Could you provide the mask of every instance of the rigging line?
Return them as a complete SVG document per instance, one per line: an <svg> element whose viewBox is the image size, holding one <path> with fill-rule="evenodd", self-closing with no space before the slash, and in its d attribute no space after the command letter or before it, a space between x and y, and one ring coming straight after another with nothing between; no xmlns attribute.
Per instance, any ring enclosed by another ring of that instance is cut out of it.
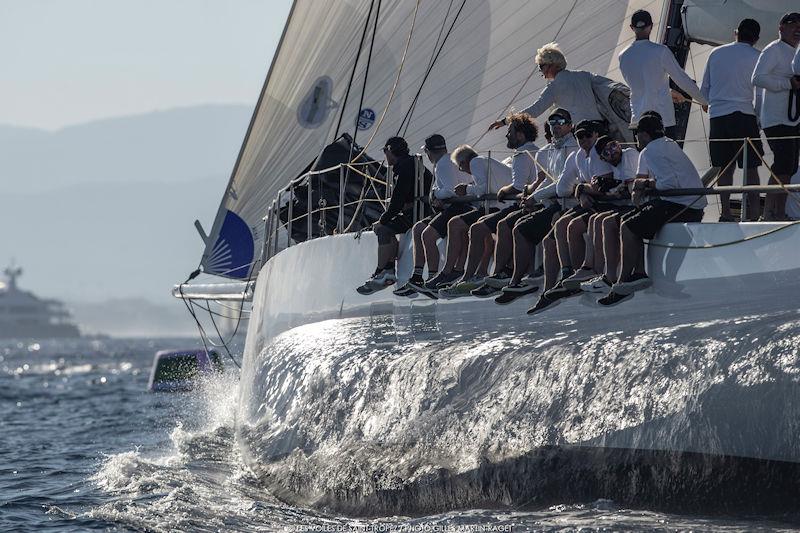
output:
<svg viewBox="0 0 800 533"><path fill-rule="evenodd" d="M217 325L213 315L210 308L210 304L206 302L207 309L213 326L218 336L222 342L222 345L230 359L241 369L240 365L234 358L228 347L228 342L231 342L238 330L239 322L242 320L237 321L237 324L233 333L227 343L222 339L222 335Z"/></svg>
<svg viewBox="0 0 800 533"><path fill-rule="evenodd" d="M443 17L441 26L432 50L427 69L432 68L436 56L437 46L438 48L446 24L453 5L454 0L450 0L444 17ZM414 100L410 107L410 113L412 117L418 100ZM408 128L408 123L406 125L402 135L405 136ZM409 124L410 124L411 117L409 117Z"/></svg>
<svg viewBox="0 0 800 533"><path fill-rule="evenodd" d="M369 10L365 22L356 56L353 65L343 102L341 108L334 136L334 139L338 138L340 128L349 96L352 84L363 47L364 42L369 25L369 22L373 8L374 0L371 0Z"/></svg>
<svg viewBox="0 0 800 533"><path fill-rule="evenodd" d="M509 108L522 92L524 88L533 76L538 70L538 64L531 71L507 105L503 109L502 114L505 115ZM557 41L558 38L566 23L577 5L578 0L574 0L573 4L563 20L552 41L553 42ZM473 144L476 145L482 140L489 130L483 132Z"/></svg>
<svg viewBox="0 0 800 533"><path fill-rule="evenodd" d="M404 126L407 128L406 121L410 122L411 115L418 99L429 76L451 33L467 1L468 0L463 0L446 34L445 34L440 46L421 81L420 85L413 99L411 105L403 118L397 131L397 135L399 135Z"/></svg>
<svg viewBox="0 0 800 533"><path fill-rule="evenodd" d="M396 77L387 102L373 131L370 138L359 154L355 158L351 158L350 164L355 163L354 159L358 159L365 154L368 148L378 132L387 113L390 105L394 98L405 63L414 29L421 0L416 0L416 2L412 18L411 27L408 35L403 53Z"/></svg>
<svg viewBox="0 0 800 533"><path fill-rule="evenodd" d="M357 114L355 127L353 135L353 139L350 148L349 159L350 163L354 160L353 155L353 150L356 144L358 129L358 121L363 106L371 63L374 45L379 19L382 0L378 0L376 12L367 60ZM349 168L345 178L345 182L349 177Z"/></svg>

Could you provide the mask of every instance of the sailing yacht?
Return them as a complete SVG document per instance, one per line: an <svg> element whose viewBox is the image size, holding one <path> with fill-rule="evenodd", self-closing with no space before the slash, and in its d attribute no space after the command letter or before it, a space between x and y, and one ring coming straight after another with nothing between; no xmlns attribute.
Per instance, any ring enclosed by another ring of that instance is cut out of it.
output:
<svg viewBox="0 0 800 533"><path fill-rule="evenodd" d="M797 505L800 454L794 413L800 408L796 343L800 228L791 222L670 224L648 245L647 259L653 287L613 310L599 310L590 300L575 298L531 320L517 304L503 307L474 299L451 303L399 299L386 290L364 297L352 290L373 272L377 242L363 213L349 204L379 205L392 181L380 162L383 141L397 133L418 144L430 133L442 133L451 147L465 142L502 160L506 155L502 133L485 132L488 124L510 110L525 108L545 86L532 61L536 48L557 40L571 69L591 71L621 82L617 56L634 39L628 23L635 9L648 9L655 22L653 38L669 46L691 77L699 81L710 49L733 39L732 29L746 16L760 21L763 46L775 37L778 18L796 2L775 0L568 1L520 0L380 1L295 0L216 218L208 234L198 226L206 247L201 262L204 273L232 279L215 287L184 284L175 293L185 298L253 301L242 367L237 435L248 464L286 500L365 514L421 512L479 505L539 505L551 498L610 498L659 506L738 509ZM706 124L699 106L675 104L686 151L700 170L708 167ZM407 279L411 270L410 243L404 239L397 277ZM339 190L338 206L321 189ZM344 151L345 161L330 155Z"/></svg>

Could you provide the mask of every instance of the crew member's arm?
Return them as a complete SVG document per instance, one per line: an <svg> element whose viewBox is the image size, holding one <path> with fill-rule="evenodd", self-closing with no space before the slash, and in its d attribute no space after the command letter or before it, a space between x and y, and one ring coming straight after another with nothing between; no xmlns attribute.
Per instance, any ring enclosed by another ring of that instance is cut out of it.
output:
<svg viewBox="0 0 800 533"><path fill-rule="evenodd" d="M555 103L555 94L548 84L540 94L539 98L532 104L520 112L526 113L535 118L543 113ZM499 128L507 124L505 118L504 118L492 123L489 127L490 130Z"/></svg>
<svg viewBox="0 0 800 533"><path fill-rule="evenodd" d="M413 193L414 175L398 175L393 189L391 198L385 212L379 217L379 222L384 224L402 211L407 198L411 197Z"/></svg>
<svg viewBox="0 0 800 533"><path fill-rule="evenodd" d="M800 76L800 48L798 48L796 52L792 63L792 67L794 74Z"/></svg>
<svg viewBox="0 0 800 533"><path fill-rule="evenodd" d="M665 47L662 53L662 66L676 84L687 93L693 97L696 101L702 105L708 105L708 102L695 82L680 66L671 51Z"/></svg>
<svg viewBox="0 0 800 533"><path fill-rule="evenodd" d="M776 58L771 49L761 53L758 59L751 78L753 85L759 87L775 92L786 91L790 90L792 86L790 78L774 74L776 63Z"/></svg>

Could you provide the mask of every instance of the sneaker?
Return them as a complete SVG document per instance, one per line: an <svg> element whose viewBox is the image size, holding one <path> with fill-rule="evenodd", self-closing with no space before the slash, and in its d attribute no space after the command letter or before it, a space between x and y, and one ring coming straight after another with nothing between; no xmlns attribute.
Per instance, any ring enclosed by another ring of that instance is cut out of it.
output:
<svg viewBox="0 0 800 533"><path fill-rule="evenodd" d="M439 288L438 294L440 298L449 299L471 296L471 291L480 287L483 285L483 279L474 277L469 280L457 282L448 287Z"/></svg>
<svg viewBox="0 0 800 533"><path fill-rule="evenodd" d="M572 296L583 292L579 289L569 289L563 286L561 281L552 288L544 293L548 298L552 300L556 300Z"/></svg>
<svg viewBox="0 0 800 533"><path fill-rule="evenodd" d="M636 291L644 289L652 285L651 279L645 274L633 274L630 280L623 282L618 282L613 285L613 290L619 294L631 294Z"/></svg>
<svg viewBox="0 0 800 533"><path fill-rule="evenodd" d="M509 285L503 288L500 295L495 298L495 303L502 305L509 304L517 299L526 295L534 293L538 290L538 286L527 285L523 284L518 284L516 285Z"/></svg>
<svg viewBox="0 0 800 533"><path fill-rule="evenodd" d="M606 296L597 300L598 304L603 306L608 307L614 306L627 300L633 298L634 294L633 292L625 294L619 293L613 288Z"/></svg>
<svg viewBox="0 0 800 533"><path fill-rule="evenodd" d="M384 270L375 274L362 285L357 288L356 290L359 294L368 295L386 288L396 283L397 278L393 270Z"/></svg>
<svg viewBox="0 0 800 533"><path fill-rule="evenodd" d="M527 310L527 314L534 315L540 313L546 309L553 307L561 303L559 299L553 299L547 296L547 293L543 293L540 297L534 306Z"/></svg>
<svg viewBox="0 0 800 533"><path fill-rule="evenodd" d="M408 281L407 285L416 292L424 295L431 299L438 299L437 291L435 291L427 287L427 284L421 279L414 279L413 277Z"/></svg>
<svg viewBox="0 0 800 533"><path fill-rule="evenodd" d="M414 298L418 296L417 290L413 289L407 281L406 283L399 287L394 290L393 294L400 297L405 297Z"/></svg>
<svg viewBox="0 0 800 533"><path fill-rule="evenodd" d="M484 284L497 289L500 289L508 285L511 280L511 276L505 272L504 272L487 277L484 281Z"/></svg>
<svg viewBox="0 0 800 533"><path fill-rule="evenodd" d="M578 289L582 283L591 279L597 276L597 275L593 270L589 269L581 268L569 277L563 280L561 284L564 288L571 289Z"/></svg>
<svg viewBox="0 0 800 533"><path fill-rule="evenodd" d="M580 288L583 292L594 293L600 293L607 294L613 285L613 284L605 275L601 275L580 284Z"/></svg>
<svg viewBox="0 0 800 533"><path fill-rule="evenodd" d="M451 284L463 276L463 272L453 271L449 273L442 272L430 280L427 281L424 286L428 289L433 291L437 291L442 288Z"/></svg>
<svg viewBox="0 0 800 533"><path fill-rule="evenodd" d="M496 296L500 292L500 288L497 288L489 285L484 282L481 286L471 291L471 295L481 298L486 298Z"/></svg>

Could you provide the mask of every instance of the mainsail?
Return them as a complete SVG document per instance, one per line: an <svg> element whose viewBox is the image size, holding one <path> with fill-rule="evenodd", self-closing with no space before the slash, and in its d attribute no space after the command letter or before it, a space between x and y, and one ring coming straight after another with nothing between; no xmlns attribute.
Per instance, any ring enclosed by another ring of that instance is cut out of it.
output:
<svg viewBox="0 0 800 533"><path fill-rule="evenodd" d="M367 148L367 155L381 161L381 147L386 138L399 133L414 147L432 132L443 134L452 148L465 141L505 157L505 140L502 132L486 133L487 125L508 110L525 108L546 85L536 72L533 58L538 47L555 39L563 49L570 69L587 70L622 82L616 55L634 39L628 27L631 12L642 8L651 11L656 24L653 39L664 33L660 23L672 2L657 0L574 0L559 2L536 0L295 0L237 161L206 244L202 264L207 273L243 279L254 278L264 231L263 218L278 192L301 173L339 133L346 132ZM708 159L702 148L697 157ZM693 112L696 123L702 120Z"/></svg>

